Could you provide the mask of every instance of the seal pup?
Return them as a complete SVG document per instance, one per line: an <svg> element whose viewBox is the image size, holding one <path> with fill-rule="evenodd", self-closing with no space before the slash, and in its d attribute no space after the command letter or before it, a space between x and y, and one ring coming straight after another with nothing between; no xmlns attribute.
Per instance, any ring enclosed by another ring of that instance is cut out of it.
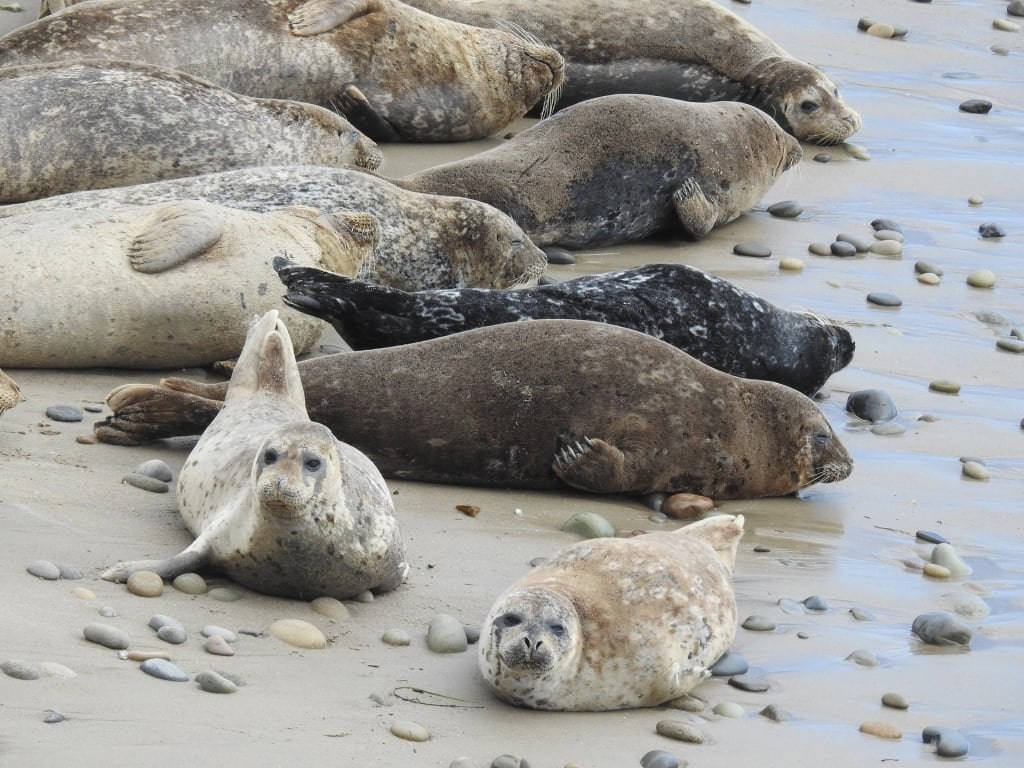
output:
<svg viewBox="0 0 1024 768"><path fill-rule="evenodd" d="M369 279L404 290L471 287L502 288L533 282L547 269L546 256L509 216L486 204L465 198L421 194L405 190L376 174L357 170L311 166L264 166L111 189L79 192L8 206L0 206L0 218L28 212L143 205L186 199L204 200L230 207L261 212L291 205L306 205L322 210L372 211L381 228L372 269L362 274Z"/></svg>
<svg viewBox="0 0 1024 768"><path fill-rule="evenodd" d="M802 141L828 145L843 142L861 128L861 117L844 102L835 83L818 68L794 58L759 29L714 0L650 0L642 4L625 0L602 0L597 13L594 4L579 0L409 0L409 4L436 15L485 27L496 27L509 22L541 37L566 58L566 78L558 103L560 107L610 93L641 93L694 101L734 100L747 102L771 115L786 130Z"/></svg>
<svg viewBox="0 0 1024 768"><path fill-rule="evenodd" d="M0 415L13 408L21 402L23 398L16 382L7 374L2 370L0 370Z"/></svg>
<svg viewBox="0 0 1024 768"><path fill-rule="evenodd" d="M0 203L17 202L79 190L126 185L256 165L312 164L377 169L383 158L378 146L337 113L308 103L241 96L190 75L136 62L85 61L9 67L0 70Z"/></svg>
<svg viewBox="0 0 1024 768"><path fill-rule="evenodd" d="M668 342L713 368L742 377L776 381L809 395L816 393L830 376L850 363L856 346L848 330L813 315L784 310L734 284L693 267L679 264L657 264L516 290L458 289L409 293L309 267L289 265L279 258L274 265L287 290L285 304L329 322L353 349L388 347L439 337L487 325L537 319L579 319L603 322L640 331Z"/></svg>
<svg viewBox="0 0 1024 768"><path fill-rule="evenodd" d="M663 341L629 329L582 320L539 320L490 326L410 345L319 357L299 364L311 416L370 457L385 476L430 482L525 489L563 489L568 486L593 493L637 494L691 492L723 500L787 495L816 482L836 482L848 477L853 463L823 414L808 397L778 383L738 378L715 370ZM166 378L161 386L129 385L114 390L106 400L114 415L96 425L96 436L107 442L130 444L150 439L201 432L220 406L224 387Z"/></svg>
<svg viewBox="0 0 1024 768"><path fill-rule="evenodd" d="M657 706L686 693L711 676L710 668L728 649L736 636L737 610L731 577L745 518L721 515L696 522L672 532L655 532L628 538L597 538L565 547L510 586L496 600L481 628L478 662L482 676L499 698L512 704L541 710L598 711Z"/></svg>
<svg viewBox="0 0 1024 768"><path fill-rule="evenodd" d="M571 249L598 247L637 241L659 233L680 233L698 240L714 227L730 222L753 207L783 172L802 158L801 145L759 109L737 102L691 103L655 96L624 94L588 100L561 111L487 151L421 171L395 181L404 188L420 192L463 196L486 202L510 215L539 247L555 245Z"/></svg>
<svg viewBox="0 0 1024 768"><path fill-rule="evenodd" d="M272 259L286 253L305 264L323 266L353 275L371 255L377 235L377 221L367 214L342 212L322 215L312 208L295 207L264 213L247 212L198 201L183 200L146 207L36 213L0 219L0 271L5 275L0 287L4 324L0 339L0 365L37 368L119 367L164 368L202 365L239 355L245 340L245 323L254 313L281 306L299 352L307 350L323 333L323 322L284 307L277 292L267 289L273 278Z"/></svg>
<svg viewBox="0 0 1024 768"><path fill-rule="evenodd" d="M177 493L180 515L196 540L180 553L165 560L122 562L101 574L107 580L124 581L136 570L153 570L166 579L209 566L223 571L235 581L257 592L306 600L324 596L346 599L365 591L385 592L395 589L407 576L408 566L390 491L374 465L359 451L335 439L327 428L309 420L288 330L273 309L255 321L231 378L224 407L188 456L179 475Z"/></svg>
<svg viewBox="0 0 1024 768"><path fill-rule="evenodd" d="M564 61L555 50L503 31L469 26L425 13L395 0L219 0L97 0L70 7L13 31L0 39L0 66L91 58L101 51L105 57L149 63L201 77L237 93L267 98L291 99L345 111L344 93L357 99L356 117L376 132L363 131L378 141L457 141L487 137L523 116L531 107L563 79Z"/></svg>

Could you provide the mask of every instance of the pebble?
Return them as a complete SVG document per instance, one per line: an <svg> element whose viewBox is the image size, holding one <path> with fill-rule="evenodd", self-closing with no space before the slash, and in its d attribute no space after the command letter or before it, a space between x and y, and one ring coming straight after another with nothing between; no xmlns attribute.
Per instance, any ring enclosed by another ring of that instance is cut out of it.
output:
<svg viewBox="0 0 1024 768"><path fill-rule="evenodd" d="M157 493L167 493L171 487L168 483L161 480L133 472L122 476L122 482L145 491Z"/></svg>
<svg viewBox="0 0 1024 768"><path fill-rule="evenodd" d="M770 248L758 243L751 242L749 243L741 243L734 246L733 253L740 256L760 258L766 258L771 256L772 252Z"/></svg>
<svg viewBox="0 0 1024 768"><path fill-rule="evenodd" d="M893 26L883 23L874 23L866 31L868 35L874 36L880 38L888 39L894 37L895 30Z"/></svg>
<svg viewBox="0 0 1024 768"><path fill-rule="evenodd" d="M872 244L854 235L846 233L840 233L836 235L835 241L840 242L844 242L854 246L854 247L858 253L865 253L869 251Z"/></svg>
<svg viewBox="0 0 1024 768"><path fill-rule="evenodd" d="M903 303L901 298L894 294L886 292L874 292L867 294L866 300L870 303L878 306L889 307L899 307Z"/></svg>
<svg viewBox="0 0 1024 768"><path fill-rule="evenodd" d="M54 421L63 422L81 422L84 418L84 414L82 410L76 406L66 405L54 405L48 407L45 412L46 417Z"/></svg>
<svg viewBox="0 0 1024 768"><path fill-rule="evenodd" d="M406 740L417 742L424 742L430 739L429 731L422 725L413 721L403 720L395 720L391 726L390 730L393 735Z"/></svg>
<svg viewBox="0 0 1024 768"><path fill-rule="evenodd" d="M140 669L147 674L159 679L176 682L187 682L189 679L189 675L176 665L166 659L158 658L144 660L140 665Z"/></svg>
<svg viewBox="0 0 1024 768"><path fill-rule="evenodd" d="M727 651L711 666L710 670L713 677L729 677L746 674L749 670L749 665L745 658L741 655L732 651Z"/></svg>
<svg viewBox="0 0 1024 768"><path fill-rule="evenodd" d="M894 740L898 740L902 738L902 731L896 726L892 724L879 721L868 721L861 724L859 728L860 732L882 738Z"/></svg>
<svg viewBox="0 0 1024 768"><path fill-rule="evenodd" d="M82 572L75 567L64 564L57 564L60 572L60 578L66 580L79 580L83 578Z"/></svg>
<svg viewBox="0 0 1024 768"><path fill-rule="evenodd" d="M992 21L993 28L1002 31L1015 32L1019 32L1021 28L1020 25L1007 19L999 18Z"/></svg>
<svg viewBox="0 0 1024 768"><path fill-rule="evenodd" d="M542 249L546 255L548 263L554 265L571 265L576 264L577 260L575 254L563 248L555 246L549 246Z"/></svg>
<svg viewBox="0 0 1024 768"><path fill-rule="evenodd" d="M685 694L667 702L665 705L671 708L693 713L700 713L704 711L707 706L705 701L697 697L687 694Z"/></svg>
<svg viewBox="0 0 1024 768"><path fill-rule="evenodd" d="M865 609L858 607L850 608L849 614L857 621L874 621L875 617L873 613Z"/></svg>
<svg viewBox="0 0 1024 768"><path fill-rule="evenodd" d="M934 380L929 383L929 390L946 394L959 394L961 387L959 383L951 380L941 379Z"/></svg>
<svg viewBox="0 0 1024 768"><path fill-rule="evenodd" d="M1009 56L1009 50L1007 47L999 45L990 45L990 50L993 54L1001 56Z"/></svg>
<svg viewBox="0 0 1024 768"><path fill-rule="evenodd" d="M962 621L951 613L940 611L920 615L913 621L912 630L923 642L931 645L969 647L973 635L972 630Z"/></svg>
<svg viewBox="0 0 1024 768"><path fill-rule="evenodd" d="M871 427L872 434L883 436L901 435L907 430L903 425L893 422L878 424Z"/></svg>
<svg viewBox="0 0 1024 768"><path fill-rule="evenodd" d="M153 478L168 483L172 481L173 475L169 466L163 461L159 459L151 459L141 463L134 469L134 473Z"/></svg>
<svg viewBox="0 0 1024 768"><path fill-rule="evenodd" d="M448 768L478 768L477 764L467 757L458 757L450 763Z"/></svg>
<svg viewBox="0 0 1024 768"><path fill-rule="evenodd" d="M776 704L769 704L759 712L760 715L776 722L785 722L793 719L793 714Z"/></svg>
<svg viewBox="0 0 1024 768"><path fill-rule="evenodd" d="M661 512L669 517L676 519L689 519L697 517L713 510L715 502L710 498L701 495L686 493L678 493L668 497L662 506Z"/></svg>
<svg viewBox="0 0 1024 768"><path fill-rule="evenodd" d="M32 575L45 580L58 580L61 576L60 568L52 562L45 560L37 560L29 564L25 569Z"/></svg>
<svg viewBox="0 0 1024 768"><path fill-rule="evenodd" d="M164 586L162 578L156 572L145 570L141 570L133 573L129 576L126 585L129 592L138 596L147 597L159 597L163 592Z"/></svg>
<svg viewBox="0 0 1024 768"><path fill-rule="evenodd" d="M978 595L968 592L958 592L944 596L943 603L955 614L972 621L981 621L988 617L991 611L989 605Z"/></svg>
<svg viewBox="0 0 1024 768"><path fill-rule="evenodd" d="M210 589L207 594L212 599L223 602L232 602L240 600L243 595L237 590L226 587L215 587Z"/></svg>
<svg viewBox="0 0 1024 768"><path fill-rule="evenodd" d="M322 649L327 647L327 639L317 627L303 620L297 619L281 619L271 624L269 629L272 635L284 642L293 646L306 649Z"/></svg>
<svg viewBox="0 0 1024 768"><path fill-rule="evenodd" d="M922 260L915 262L914 269L916 273L921 274L930 273L941 277L944 273L942 269L926 261Z"/></svg>
<svg viewBox="0 0 1024 768"><path fill-rule="evenodd" d="M1005 351L1016 353L1020 353L1024 352L1024 341L1011 338L999 338L996 342L996 347Z"/></svg>
<svg viewBox="0 0 1024 768"><path fill-rule="evenodd" d="M949 568L935 563L925 563L925 564L922 570L924 575L934 578L945 579L951 577L951 572Z"/></svg>
<svg viewBox="0 0 1024 768"><path fill-rule="evenodd" d="M830 253L838 257L845 258L856 256L857 252L855 245L842 241L834 241L829 245Z"/></svg>
<svg viewBox="0 0 1024 768"><path fill-rule="evenodd" d="M825 152L814 154L812 159L816 162L823 163L828 163L832 161L832 157L831 154Z"/></svg>
<svg viewBox="0 0 1024 768"><path fill-rule="evenodd" d="M851 393L848 397L845 409L859 418L875 423L889 421L895 418L898 412L893 400L885 391L878 389L866 389Z"/></svg>
<svg viewBox="0 0 1024 768"><path fill-rule="evenodd" d="M976 480L986 480L990 479L990 471L983 465L974 461L967 461L962 464L962 474L966 477Z"/></svg>
<svg viewBox="0 0 1024 768"><path fill-rule="evenodd" d="M959 111L974 114L987 114L991 110L993 105L991 101L980 99L968 99L959 104Z"/></svg>
<svg viewBox="0 0 1024 768"><path fill-rule="evenodd" d="M867 161L871 159L871 155L865 148L858 145L847 142L844 145L848 155L853 158L858 160Z"/></svg>
<svg viewBox="0 0 1024 768"><path fill-rule="evenodd" d="M660 512L666 499L668 498L668 493L656 492L654 493L646 494L641 497L643 504L654 512Z"/></svg>
<svg viewBox="0 0 1024 768"><path fill-rule="evenodd" d="M786 218L796 218L802 213L804 209L798 202L791 200L785 200L769 205L767 208L768 213L775 217Z"/></svg>
<svg viewBox="0 0 1024 768"><path fill-rule="evenodd" d="M41 672L35 664L18 660L8 660L0 663L0 671L2 671L8 676L15 679L24 680L35 680L41 678Z"/></svg>
<svg viewBox="0 0 1024 768"><path fill-rule="evenodd" d="M909 702L907 698L901 694L893 692L886 692L881 698L881 703L886 707L895 709L906 710L909 708Z"/></svg>
<svg viewBox="0 0 1024 768"><path fill-rule="evenodd" d="M680 763L677 757L671 753L663 750L651 750L642 757L640 761L641 768L679 768Z"/></svg>
<svg viewBox="0 0 1024 768"><path fill-rule="evenodd" d="M126 649L129 644L129 639L127 634L119 628L100 623L90 623L83 630L83 634L86 640L116 650Z"/></svg>
<svg viewBox="0 0 1024 768"><path fill-rule="evenodd" d="M926 726L922 732L922 741L927 744L936 743L936 754L942 757L962 757L968 754L969 748L969 742L960 732L953 729L937 726Z"/></svg>
<svg viewBox="0 0 1024 768"><path fill-rule="evenodd" d="M697 744L702 744L705 739L704 734L696 727L687 723L671 720L661 720L656 725L656 732L660 735L680 741Z"/></svg>
<svg viewBox="0 0 1024 768"><path fill-rule="evenodd" d="M436 653L457 653L465 651L469 645L462 623L448 614L438 614L431 619L427 633L427 645L430 650Z"/></svg>
<svg viewBox="0 0 1024 768"><path fill-rule="evenodd" d="M468 643L472 645L478 642L480 638L481 630L479 626L475 625L468 625L464 624L463 627Z"/></svg>
<svg viewBox="0 0 1024 768"><path fill-rule="evenodd" d="M869 246L869 251L876 255L888 257L893 257L902 255L903 251L903 244L895 240L879 240Z"/></svg>
<svg viewBox="0 0 1024 768"><path fill-rule="evenodd" d="M170 654L164 651L129 651L120 653L118 658L134 661L145 661L151 659L159 659L170 660Z"/></svg>
<svg viewBox="0 0 1024 768"><path fill-rule="evenodd" d="M411 643L411 636L407 631L400 629L388 629L382 635L381 640L386 644L393 646L409 646Z"/></svg>
<svg viewBox="0 0 1024 768"><path fill-rule="evenodd" d="M808 245L808 251L814 255L823 256L828 256L832 255L830 244L819 242L813 242Z"/></svg>
<svg viewBox="0 0 1024 768"><path fill-rule="evenodd" d="M335 598L325 596L314 599L310 604L311 608L316 612L320 614L336 620L346 620L350 618L350 612L343 602Z"/></svg>
<svg viewBox="0 0 1024 768"><path fill-rule="evenodd" d="M859 666L870 667L875 667L879 666L879 660L876 654L871 651L864 649L858 649L848 655L845 660L853 662Z"/></svg>
<svg viewBox="0 0 1024 768"><path fill-rule="evenodd" d="M868 17L861 17L858 21L858 29L861 31L865 31L876 23Z"/></svg>
<svg viewBox="0 0 1024 768"><path fill-rule="evenodd" d="M510 754L503 754L495 758L491 764L491 768L530 768L529 764L525 758L520 758Z"/></svg>
<svg viewBox="0 0 1024 768"><path fill-rule="evenodd" d="M780 598L777 602L778 607L785 613L792 615L802 615L806 612L803 604L795 600L788 598Z"/></svg>
<svg viewBox="0 0 1024 768"><path fill-rule="evenodd" d="M813 595L802 600L803 604L807 609L815 611L828 611L830 606L826 599L817 595Z"/></svg>
<svg viewBox="0 0 1024 768"><path fill-rule="evenodd" d="M236 633L228 629L215 625L206 625L201 630L201 635L208 638L215 636L222 637L227 643L236 643L238 638Z"/></svg>
<svg viewBox="0 0 1024 768"><path fill-rule="evenodd" d="M235 655L236 651L224 637L220 635L212 635L204 640L204 649L208 654L223 656L231 656Z"/></svg>
<svg viewBox="0 0 1024 768"><path fill-rule="evenodd" d="M959 578L971 575L973 571L971 567L966 563L962 559L951 544L947 543L940 543L933 548L930 559L933 564L937 564L945 567L950 571L952 575Z"/></svg>
<svg viewBox="0 0 1024 768"><path fill-rule="evenodd" d="M92 600L96 598L95 592L83 587L76 587L71 590L71 594L78 599L87 600Z"/></svg>
<svg viewBox="0 0 1024 768"><path fill-rule="evenodd" d="M745 717L745 711L742 706L736 703L727 701L719 703L712 710L717 716L738 719Z"/></svg>
<svg viewBox="0 0 1024 768"><path fill-rule="evenodd" d="M169 616L161 614L154 614L148 622L148 626L155 631L159 631L162 627L169 626L176 626L184 629L184 625L178 620Z"/></svg>
<svg viewBox="0 0 1024 768"><path fill-rule="evenodd" d="M54 709L47 709L44 717L43 722L47 724L54 724L62 722L67 718L59 711Z"/></svg>
<svg viewBox="0 0 1024 768"><path fill-rule="evenodd" d="M757 675L749 674L744 674L740 675L735 675L729 678L728 684L738 689L750 692L764 692L768 690L769 686L765 678Z"/></svg>
<svg viewBox="0 0 1024 768"><path fill-rule="evenodd" d="M669 519L668 516L660 512L652 512L648 517L649 521L659 524L664 524ZM633 535L638 535L632 531L627 533L626 538ZM622 536L622 532L617 532L616 536Z"/></svg>
<svg viewBox="0 0 1024 768"><path fill-rule="evenodd" d="M926 542L935 544L948 543L948 539L936 532L924 530L917 530L915 536L916 538Z"/></svg>
<svg viewBox="0 0 1024 768"><path fill-rule="evenodd" d="M1006 9L1009 15L1020 17L1024 17L1024 0L1011 0Z"/></svg>
<svg viewBox="0 0 1024 768"><path fill-rule="evenodd" d="M793 257L784 257L779 260L779 269L785 271L790 271L795 272L804 270L805 264L801 259Z"/></svg>
<svg viewBox="0 0 1024 768"><path fill-rule="evenodd" d="M171 585L177 590L186 594L195 595L205 594L208 590L208 586L204 578L200 575L196 573L183 573L174 578Z"/></svg>
<svg viewBox="0 0 1024 768"><path fill-rule="evenodd" d="M614 537L615 530L611 523L604 517L594 512L580 512L571 516L561 527L562 531L579 535L585 539L596 538Z"/></svg>
<svg viewBox="0 0 1024 768"><path fill-rule="evenodd" d="M968 205L973 207L982 206L984 203L984 198L980 196L976 195L970 195L967 199Z"/></svg>
<svg viewBox="0 0 1024 768"><path fill-rule="evenodd" d="M750 615L741 624L742 628L752 631L762 631L769 632L776 630L776 624L770 619L766 617L758 615Z"/></svg>
<svg viewBox="0 0 1024 768"><path fill-rule="evenodd" d="M767 546L763 545L756 545L751 549L756 553L767 553L771 552L771 548Z"/></svg>
<svg viewBox="0 0 1024 768"><path fill-rule="evenodd" d="M184 643L187 638L186 630L180 626L169 625L161 627L157 632L157 637L166 642L179 645Z"/></svg>
<svg viewBox="0 0 1024 768"><path fill-rule="evenodd" d="M40 671L47 676L62 679L72 679L77 677L77 673L64 665L56 662L40 662L39 667Z"/></svg>
<svg viewBox="0 0 1024 768"><path fill-rule="evenodd" d="M906 240L902 232L895 230L884 229L874 230L874 236L877 241L894 241L902 244Z"/></svg>
<svg viewBox="0 0 1024 768"><path fill-rule="evenodd" d="M993 223L984 223L979 226L979 233L982 238L1000 238L1005 236L1005 232L1000 225Z"/></svg>
<svg viewBox="0 0 1024 768"><path fill-rule="evenodd" d="M902 234L903 230L902 225L895 221L887 218L880 217L869 222L872 229L876 231L885 230L897 232Z"/></svg>
<svg viewBox="0 0 1024 768"><path fill-rule="evenodd" d="M221 694L228 694L237 692L238 686L232 681L217 672L210 670L206 670L196 675L195 680L203 691Z"/></svg>

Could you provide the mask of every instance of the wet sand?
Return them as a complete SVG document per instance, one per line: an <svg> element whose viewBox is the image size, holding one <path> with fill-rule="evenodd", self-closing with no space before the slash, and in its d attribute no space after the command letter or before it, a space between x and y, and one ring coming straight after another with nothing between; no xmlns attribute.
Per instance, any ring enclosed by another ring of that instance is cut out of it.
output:
<svg viewBox="0 0 1024 768"><path fill-rule="evenodd" d="M842 484L811 487L797 498L723 503L719 509L748 519L735 577L740 617L762 613L778 622L772 634L739 630L734 648L771 683L767 693L744 693L715 678L693 692L710 704L735 701L747 712L742 720L704 714L705 745L682 744L654 734L657 721L690 717L668 708L594 714L535 713L493 700L478 676L474 652L442 656L427 651L423 637L430 618L441 611L477 624L499 592L538 557L574 540L558 528L575 511L596 510L622 529L674 527L650 522L646 508L630 499L486 490L392 482L413 568L405 586L368 604L350 604L351 618L333 623L304 604L250 593L232 604L166 590L162 598L139 598L96 575L116 560L171 555L189 542L171 494L149 494L119 480L146 458L163 458L177 472L188 445L162 444L135 449L75 443L90 427L49 422L43 412L52 403L100 404L113 386L160 377L127 371L10 371L28 400L0 418L1 660L55 661L77 672L75 679L0 680L0 757L5 765L298 764L447 766L461 755L484 767L502 752L525 757L534 768L635 766L649 749L667 749L696 767L927 764L937 759L920 734L929 724L958 729L971 741L970 762L1006 767L1024 761L1019 673L1024 634L1024 357L994 348L1010 327L981 322L977 312L995 313L1024 326L1024 214L1020 206L1024 112L1024 35L992 29L1006 3L756 0L753 5L728 4L792 53L826 69L865 121L854 140L872 159L856 160L843 148L805 147L805 158L765 196L764 205L793 198L806 208L798 220L773 219L761 207L698 244L667 241L579 254L577 266L550 269L559 278L656 261L683 262L720 274L786 308L811 310L848 326L858 345L852 365L832 378L822 407L856 460L854 474ZM248 684L233 696L217 696L150 677L80 635L110 605L137 648L170 650L176 663L193 674L210 667L239 674ZM284 616L305 619L319 625L332 641L325 651L299 651L269 637L242 636L232 659L209 657L197 637L203 624L259 629ZM992 613L968 622L976 631L970 652L923 647L909 632L913 619L964 593L981 596ZM907 241L902 258L822 258L807 253L807 245L846 232L870 239L870 221L881 215L902 223ZM932 580L905 566L920 528L941 532L975 570L967 579ZM870 387L886 389L900 409L901 436L875 435L843 413L848 393ZM385 173L399 175L494 144L494 139L470 145L385 147ZM165 646L145 624L156 612L175 616L191 631L185 646ZM25 566L40 557L83 570L82 581L41 581L26 573ZM876 39L856 30L861 15L910 28L906 41ZM403 742L387 730L396 718L420 722L432 733L428 743ZM786 614L776 603L821 594L832 607L824 614ZM992 475L988 482L964 479L958 456L983 457ZM945 269L941 286L924 286L914 279L916 260L931 261ZM410 702L410 686L466 700L449 707ZM748 240L770 245L775 255L765 260L732 256L732 245ZM857 732L868 720L886 721L903 731L898 742ZM870 291L889 291L904 299L899 309L876 309L864 301ZM991 291L966 286L966 274L990 268L999 280ZM410 648L387 647L379 636L393 626L413 634ZM960 113L957 104L975 96L996 104L988 116ZM869 669L843 659L858 648L873 651L882 663ZM891 690L910 699L908 711L884 709L879 698ZM933 379L953 379L963 386L958 396L928 391ZM983 222L999 223L1008 236L984 241L976 228ZM772 703L794 716L779 724L757 714ZM803 272L780 272L782 256L802 258ZM0 25L31 20L29 11L0 15ZM454 511L455 504L474 504L483 510L475 519ZM48 708L61 710L66 722L43 724ZM95 591L95 601L71 596L76 585ZM874 621L854 621L852 606L872 612ZM811 159L822 150L834 158L826 165ZM373 703L372 693L393 700L389 707ZM1009 47L1009 56L993 55L992 44ZM984 197L984 206L968 206L969 195Z"/></svg>

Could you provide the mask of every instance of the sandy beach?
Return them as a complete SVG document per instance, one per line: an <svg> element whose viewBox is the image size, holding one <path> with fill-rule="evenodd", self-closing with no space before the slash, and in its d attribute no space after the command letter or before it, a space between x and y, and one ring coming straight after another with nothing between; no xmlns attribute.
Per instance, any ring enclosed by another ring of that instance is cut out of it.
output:
<svg viewBox="0 0 1024 768"><path fill-rule="evenodd" d="M993 19L1008 18L1002 0L916 2L877 0L754 0L754 4L725 3L797 56L826 70L864 120L855 148L804 146L804 159L766 195L761 206L698 243L662 241L580 254L576 265L549 268L558 280L651 262L680 262L708 270L789 309L813 311L849 328L858 346L852 364L831 379L820 405L857 463L848 481L810 487L796 498L720 503L718 511L747 517L734 580L741 619L758 614L776 622L774 632L738 631L733 649L770 683L766 693L744 692L715 677L692 692L708 705L699 715L667 707L595 714L541 713L513 708L493 698L477 672L476 651L440 656L425 647L426 625L439 612L478 625L498 594L539 558L576 539L559 528L576 511L598 511L620 529L672 529L633 498L475 489L391 481L412 567L406 585L369 603L347 603L351 616L333 621L302 602L271 598L237 587L242 599L228 603L167 588L159 598L141 598L97 575L117 560L168 557L189 543L171 492L155 495L120 482L139 462L159 457L177 473L187 455L188 439L132 448L76 442L103 413L71 425L46 419L48 405L100 406L116 385L159 380L159 372L10 370L26 400L0 418L0 661L57 662L76 674L24 681L0 674L0 763L7 765L338 765L447 767L459 756L482 768L504 753L523 758L534 768L625 768L653 749L667 750L694 767L927 765L941 760L920 736L927 725L958 730L971 744L966 763L1006 767L1024 764L1024 713L1020 694L1024 623L1024 355L996 349L996 340L1024 326L1024 209L1021 205L1024 128L1024 33L995 30ZM187 673L221 669L246 681L235 695L206 694L194 683L161 682L81 636L83 627L99 620L128 632L132 649L166 650ZM870 240L873 218L899 221L907 239L902 257L820 258L807 245L847 233ZM397 176L495 145L498 139L441 146L384 145L384 174ZM915 616L958 608L975 633L969 650L925 646L909 631ZM898 405L901 434L877 434L844 412L849 393L883 388ZM973 569L971 576L935 580L905 562L930 555L919 529L942 534ZM270 624L280 618L299 618L317 625L330 640L324 650L298 650L266 634ZM242 632L230 659L204 652L199 630L209 623ZM655 725L665 719L695 722L706 737L701 745L658 736ZM146 624L155 613L184 622L189 640L169 647ZM39 558L79 569L82 580L42 581L25 570ZM909 29L906 39L878 39L856 29L861 16ZM425 725L430 739L416 744L390 734L396 719ZM763 208L781 200L797 200L805 210L795 221L772 217ZM733 245L754 240L773 248L768 260L732 255ZM940 285L919 284L913 268L920 259L942 267ZM962 456L984 459L990 479L970 480L960 471ZM868 720L892 724L903 737L886 740L857 730ZM36 11L28 3L22 13L0 12L0 32L33 20ZM970 288L965 277L981 267L997 275L992 289ZM883 309L865 301L872 290L897 294L903 306ZM391 647L380 636L394 627L412 635L409 647ZM957 110L970 97L994 102L987 116ZM907 711L882 707L884 693L899 692L911 702ZM720 717L710 710L723 701L742 706L743 718ZM942 378L961 384L958 395L930 391L929 383ZM1002 238L980 238L978 226L991 221L1006 230ZM824 613L796 608L812 594L828 601ZM789 255L805 262L799 273L779 270L779 260ZM875 667L846 660L858 649L875 655ZM770 704L790 714L782 723L759 714ZM459 503L481 508L475 519L454 510ZM63 713L64 722L44 723L50 709ZM213 380L205 370L176 373Z"/></svg>

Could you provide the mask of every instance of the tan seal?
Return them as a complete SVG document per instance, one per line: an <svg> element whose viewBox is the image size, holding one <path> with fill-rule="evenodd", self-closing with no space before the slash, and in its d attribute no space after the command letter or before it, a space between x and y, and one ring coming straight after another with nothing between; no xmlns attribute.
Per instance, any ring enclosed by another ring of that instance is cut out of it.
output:
<svg viewBox="0 0 1024 768"><path fill-rule="evenodd" d="M335 440L328 429L309 420L288 332L272 309L254 324L230 381L225 406L191 451L179 475L177 494L181 517L196 540L181 553L165 560L121 563L102 574L105 579L123 581L137 570L153 570L166 579L206 567L219 569L244 586L264 593L308 600L324 595L344 600L367 590L390 591L402 582L409 571L389 489L372 463L355 448Z"/></svg>
<svg viewBox="0 0 1024 768"><path fill-rule="evenodd" d="M478 657L480 672L498 697L517 706L548 710L595 711L657 706L686 693L710 676L710 668L729 648L736 634L737 611L731 578L744 521L742 516L715 516L670 532L656 532L629 538L592 539L563 548L505 590L495 602L483 624Z"/></svg>
<svg viewBox="0 0 1024 768"><path fill-rule="evenodd" d="M96 0L73 6L11 32L0 40L0 66L91 58L101 51L105 57L144 62L193 74L237 93L267 98L291 99L345 111L350 100L354 103L353 116L374 140L449 141L479 138L495 133L520 117L563 79L563 60L555 50L500 30L478 28L430 15L395 0L170 0Z"/></svg>
<svg viewBox="0 0 1024 768"><path fill-rule="evenodd" d="M23 398L16 382L7 374L0 369L0 415L16 406Z"/></svg>
<svg viewBox="0 0 1024 768"><path fill-rule="evenodd" d="M757 28L715 0L650 0L639 4L630 0L603 0L596 12L594 4L580 0L409 0L409 4L440 16L479 26L499 26L507 21L541 37L566 58L566 80L560 104L564 105L612 93L643 93L697 101L739 100L749 102L765 111L799 139L823 145L842 142L862 127L858 113L845 104L835 83L818 68L794 58Z"/></svg>
<svg viewBox="0 0 1024 768"><path fill-rule="evenodd" d="M325 108L293 101L251 98L239 95L189 75L135 62L87 61L0 68L0 133L6 138L0 146L0 203L11 203L75 191L127 185L257 165L312 164L376 169L383 159L378 147L343 118Z"/></svg>
<svg viewBox="0 0 1024 768"><path fill-rule="evenodd" d="M759 109L738 102L692 103L656 96L627 94L599 97L571 106L489 150L416 173L395 182L414 191L470 197L493 205L511 216L537 245L579 249L631 242L659 233L676 233L697 239L754 207L784 171L797 164L803 155L799 143Z"/></svg>
<svg viewBox="0 0 1024 768"><path fill-rule="evenodd" d="M326 324L285 307L272 263L279 256L354 275L371 254L377 235L377 221L367 214L336 213L322 215L312 208L296 207L265 213L252 213L198 201L182 200L145 207L44 212L0 219L0 273L0 306L4 307L4 327L0 337L0 366L70 368L103 366L141 368L169 368L199 365L237 356L244 345L246 323L253 313L281 307L300 353L320 337Z"/></svg>
<svg viewBox="0 0 1024 768"><path fill-rule="evenodd" d="M496 325L408 345L315 358L299 364L312 415L368 455L386 476L432 482L512 488L563 489L567 486L594 493L634 494L692 492L719 500L788 495L814 483L841 481L849 475L853 463L824 415L808 397L775 382L743 379L716 371L667 343L633 330L583 320L535 320ZM163 386L126 385L107 397L114 414L96 427L103 441L127 443L200 432L219 409L224 388L166 379Z"/></svg>

